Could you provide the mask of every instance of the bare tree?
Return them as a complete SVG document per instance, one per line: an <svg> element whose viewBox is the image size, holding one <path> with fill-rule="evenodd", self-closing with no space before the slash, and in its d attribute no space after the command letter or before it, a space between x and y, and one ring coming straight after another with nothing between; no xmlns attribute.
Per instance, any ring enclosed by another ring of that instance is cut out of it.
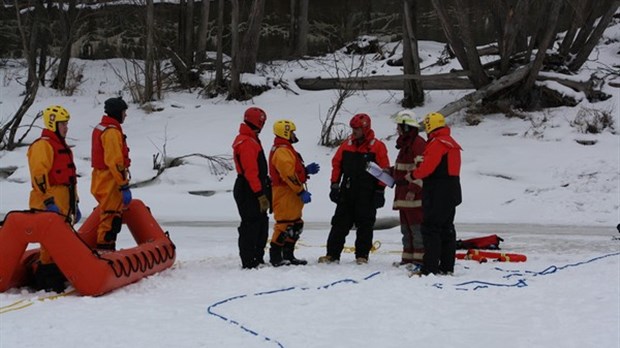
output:
<svg viewBox="0 0 620 348"><path fill-rule="evenodd" d="M551 0L546 2L549 10L545 11L547 20L545 25L546 29L538 44L536 57L525 81L521 87L519 94L522 99L530 93L532 89L540 71L543 66L544 59L546 55L547 49L551 47L557 28L556 28L559 17L560 11L563 5L563 0Z"/></svg>
<svg viewBox="0 0 620 348"><path fill-rule="evenodd" d="M265 0L253 0L248 19L247 29L244 35L242 45L243 49L239 53L239 68L242 73L254 73L256 69L261 27L264 13Z"/></svg>
<svg viewBox="0 0 620 348"><path fill-rule="evenodd" d="M66 86L67 78L71 56L71 49L75 36L75 30L78 14L76 7L77 5L77 0L69 0L67 11L60 11L61 15L61 20L63 25L62 36L62 49L57 71L56 76L53 80L52 87L59 90L64 90ZM60 4L64 5L62 0Z"/></svg>
<svg viewBox="0 0 620 348"><path fill-rule="evenodd" d="M14 0L14 5L16 13L16 19L22 45L23 53L27 63L28 71L28 77L25 86L24 97L20 106L13 117L5 124L0 129L0 149L12 150L18 145L15 140L17 131L25 114L33 104L37 94L39 86L39 82L37 75L36 51L39 46L39 39L40 27L44 21L43 19L45 8L44 10L43 0L36 0L34 3L34 11L30 12L25 12L26 15L32 13L30 20L30 31L26 30L21 16L18 0Z"/></svg>
<svg viewBox="0 0 620 348"><path fill-rule="evenodd" d="M591 33L585 43L580 49L574 59L570 63L568 68L572 71L577 71L586 61L588 57L600 39L604 31L611 20L616 11L620 5L620 0L614 0L611 4L605 13L604 13L595 29L591 31Z"/></svg>
<svg viewBox="0 0 620 348"><path fill-rule="evenodd" d="M217 38L216 69L216 74L215 83L218 88L224 86L223 67L223 41L224 19L224 0L218 0L218 9L217 32Z"/></svg>
<svg viewBox="0 0 620 348"><path fill-rule="evenodd" d="M200 14L200 19L198 33L197 38L197 42L196 51L197 49L196 58L197 62L204 62L207 57L207 41L208 37L210 4L210 0L202 0L202 4Z"/></svg>
<svg viewBox="0 0 620 348"><path fill-rule="evenodd" d="M415 36L417 6L415 0L403 0L403 61L404 73L408 75L420 75L420 62L416 34ZM420 80L408 79L404 81L404 97L401 103L403 107L411 107L423 105L424 101L424 91Z"/></svg>
<svg viewBox="0 0 620 348"><path fill-rule="evenodd" d="M146 0L146 29L145 52L145 80L145 85L142 103L145 103L152 100L153 94L154 61L154 32L155 28L154 17L154 5L153 0Z"/></svg>
<svg viewBox="0 0 620 348"><path fill-rule="evenodd" d="M239 64L240 64L239 53L239 0L230 0L232 5L231 14L231 55L230 82L228 99L240 99L242 95L240 77L241 70Z"/></svg>
<svg viewBox="0 0 620 348"><path fill-rule="evenodd" d="M309 30L308 14L309 10L309 0L291 0L291 22L289 32L291 50L293 57L300 57L307 54L308 46L308 40L307 38Z"/></svg>

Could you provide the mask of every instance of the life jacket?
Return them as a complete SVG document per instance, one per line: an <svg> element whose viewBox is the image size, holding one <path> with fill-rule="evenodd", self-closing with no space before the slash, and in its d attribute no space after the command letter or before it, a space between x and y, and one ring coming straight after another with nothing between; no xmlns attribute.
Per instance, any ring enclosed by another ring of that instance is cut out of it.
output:
<svg viewBox="0 0 620 348"><path fill-rule="evenodd" d="M281 177L276 169L273 165L273 157L276 149L281 148L285 148L292 152L296 156L297 160L295 164L295 168L294 172L296 177L299 181L299 184L304 184L308 178L301 155L294 149L290 142L284 139L276 137L274 140L274 144L271 149L269 157L269 172L272 182L272 186L286 186L287 184Z"/></svg>
<svg viewBox="0 0 620 348"><path fill-rule="evenodd" d="M63 139L60 138L56 133L44 128L41 136L37 141L43 140L48 142L52 147L54 151L53 162L48 175L48 180L50 185L75 185L77 180L76 171L76 167L73 160L73 155L71 150Z"/></svg>
<svg viewBox="0 0 620 348"><path fill-rule="evenodd" d="M105 115L97 126L93 129L91 151L92 167L96 169L107 169L104 159L104 151L101 139L102 135L107 129L112 128L118 129L122 135L122 148L123 164L125 168L129 168L131 161L129 157L129 149L126 142L126 137L119 122L110 116Z"/></svg>

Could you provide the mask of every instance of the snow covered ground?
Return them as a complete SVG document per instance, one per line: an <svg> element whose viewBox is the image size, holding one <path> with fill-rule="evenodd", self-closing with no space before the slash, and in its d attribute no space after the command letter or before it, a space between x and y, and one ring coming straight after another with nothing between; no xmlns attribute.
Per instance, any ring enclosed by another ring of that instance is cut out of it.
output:
<svg viewBox="0 0 620 348"><path fill-rule="evenodd" d="M454 276L409 278L406 271L390 265L400 257L400 232L393 224L376 232L375 240L381 243L368 265L356 266L352 254L344 254L340 265L317 265L316 260L323 253L334 205L327 199L333 149L317 146L323 117L336 98L334 91L309 92L295 89L293 78L329 75L328 59L277 64L260 75L245 76L246 81L284 78L296 93L278 87L248 102L228 102L222 99L207 99L185 92L168 92L161 104L163 111L147 114L131 103L125 127L131 152L133 183L155 176L151 157L164 149L170 158L195 153L229 156L243 111L252 104L265 109L269 118L261 138L266 149L272 144L272 121L283 118L295 121L300 142L296 146L307 162L319 162L323 170L308 182L313 201L303 211L307 225L296 255L309 259L309 266L241 270L236 244L238 216L231 193L235 173L214 174L205 159L190 157L183 166L168 169L151 185L132 190L134 197L145 201L177 246L177 261L171 269L97 298L70 295L46 300L49 294L14 288L0 295L0 347L7 347L259 347L399 347L403 346L442 347L458 346L497 347L616 347L620 346L620 243L615 226L620 222L620 185L619 88L603 87L613 98L594 104L584 101L575 108L559 108L535 113L527 120L496 115L484 116L478 126L467 126L461 113L448 118L455 138L464 147L462 177L464 202L457 210L458 239L495 233L504 238L503 251L527 254L527 263L482 263L458 260ZM85 80L75 96L63 96L53 90L42 87L25 123L29 123L40 109L60 103L71 112L68 142L74 146L82 212L89 212L96 206L90 188L90 134L103 112L103 101L124 88L109 65L124 66L120 60L73 62L84 67ZM353 113L370 113L376 134L386 142L392 162L396 156L395 127L390 117L399 110L400 91L365 91L348 98L338 119L345 126ZM27 208L30 183L24 147L11 152L0 152L0 167L17 166L17 170L6 179L0 179L0 215ZM21 104L18 66L2 68L0 122L5 122ZM582 109L608 110L615 121L615 129L596 134L582 134L571 124ZM620 25L606 31L607 45L600 46L582 71L587 78L593 69L618 63ZM427 92L425 106L413 110L421 117L468 92L464 91ZM439 43L422 42L423 67L434 62L443 48ZM397 73L396 68L366 56L367 69L382 73ZM387 206L377 213L382 221L393 221L397 214ZM456 64L424 70L424 74L446 72ZM119 240L122 247L133 246L126 229ZM211 197L191 195L194 190L215 190ZM583 146L576 140L596 140L595 145ZM26 139L32 142L40 131L34 130ZM353 246L353 232L347 240L347 246Z"/></svg>

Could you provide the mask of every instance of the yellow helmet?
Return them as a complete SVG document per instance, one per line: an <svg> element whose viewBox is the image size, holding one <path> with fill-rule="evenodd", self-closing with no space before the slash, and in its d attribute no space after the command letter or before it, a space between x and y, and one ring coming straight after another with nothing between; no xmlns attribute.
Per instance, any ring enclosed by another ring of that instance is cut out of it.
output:
<svg viewBox="0 0 620 348"><path fill-rule="evenodd" d="M43 119L45 128L53 132L57 131L57 122L66 122L70 120L70 115L68 111L63 107L59 105L55 105L47 108L43 111Z"/></svg>
<svg viewBox="0 0 620 348"><path fill-rule="evenodd" d="M288 120L279 120L274 123L273 128L274 135L279 136L277 137L283 138L289 141L293 139L293 133L296 129L295 125L292 121Z"/></svg>
<svg viewBox="0 0 620 348"><path fill-rule="evenodd" d="M415 120L416 116L414 112L410 110L402 110L397 113L395 118L395 122L399 125L405 125L417 128L419 129L420 127L419 123Z"/></svg>
<svg viewBox="0 0 620 348"><path fill-rule="evenodd" d="M435 112L431 112L425 116L424 121L423 121L426 133L428 134L438 128L446 126L445 125L445 119L443 115L439 113Z"/></svg>

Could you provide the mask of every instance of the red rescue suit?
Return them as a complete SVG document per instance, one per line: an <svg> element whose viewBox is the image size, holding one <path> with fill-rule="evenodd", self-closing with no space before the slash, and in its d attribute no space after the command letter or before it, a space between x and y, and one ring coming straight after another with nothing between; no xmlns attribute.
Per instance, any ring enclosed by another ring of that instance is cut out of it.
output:
<svg viewBox="0 0 620 348"><path fill-rule="evenodd" d="M396 184L394 198L393 209L399 211L403 248L401 259L401 264L407 264L417 262L421 264L424 252L423 240L421 232L421 224L423 220L422 199L422 188L423 184L421 179L415 179L411 178L410 172L417 168L422 161L424 149L426 145L426 141L418 135L418 131L414 128L405 133L401 134L396 141L396 146L399 151L392 172Z"/></svg>
<svg viewBox="0 0 620 348"><path fill-rule="evenodd" d="M424 263L421 271L425 274L450 273L454 271L454 264L456 249L456 232L454 226L454 220L457 206L461 203L462 199L460 180L461 154L462 148L450 135L450 128L442 127L430 132L423 160L419 167L413 171L413 178L418 179L423 179L423 201L424 221L422 225L422 232L425 246Z"/></svg>

